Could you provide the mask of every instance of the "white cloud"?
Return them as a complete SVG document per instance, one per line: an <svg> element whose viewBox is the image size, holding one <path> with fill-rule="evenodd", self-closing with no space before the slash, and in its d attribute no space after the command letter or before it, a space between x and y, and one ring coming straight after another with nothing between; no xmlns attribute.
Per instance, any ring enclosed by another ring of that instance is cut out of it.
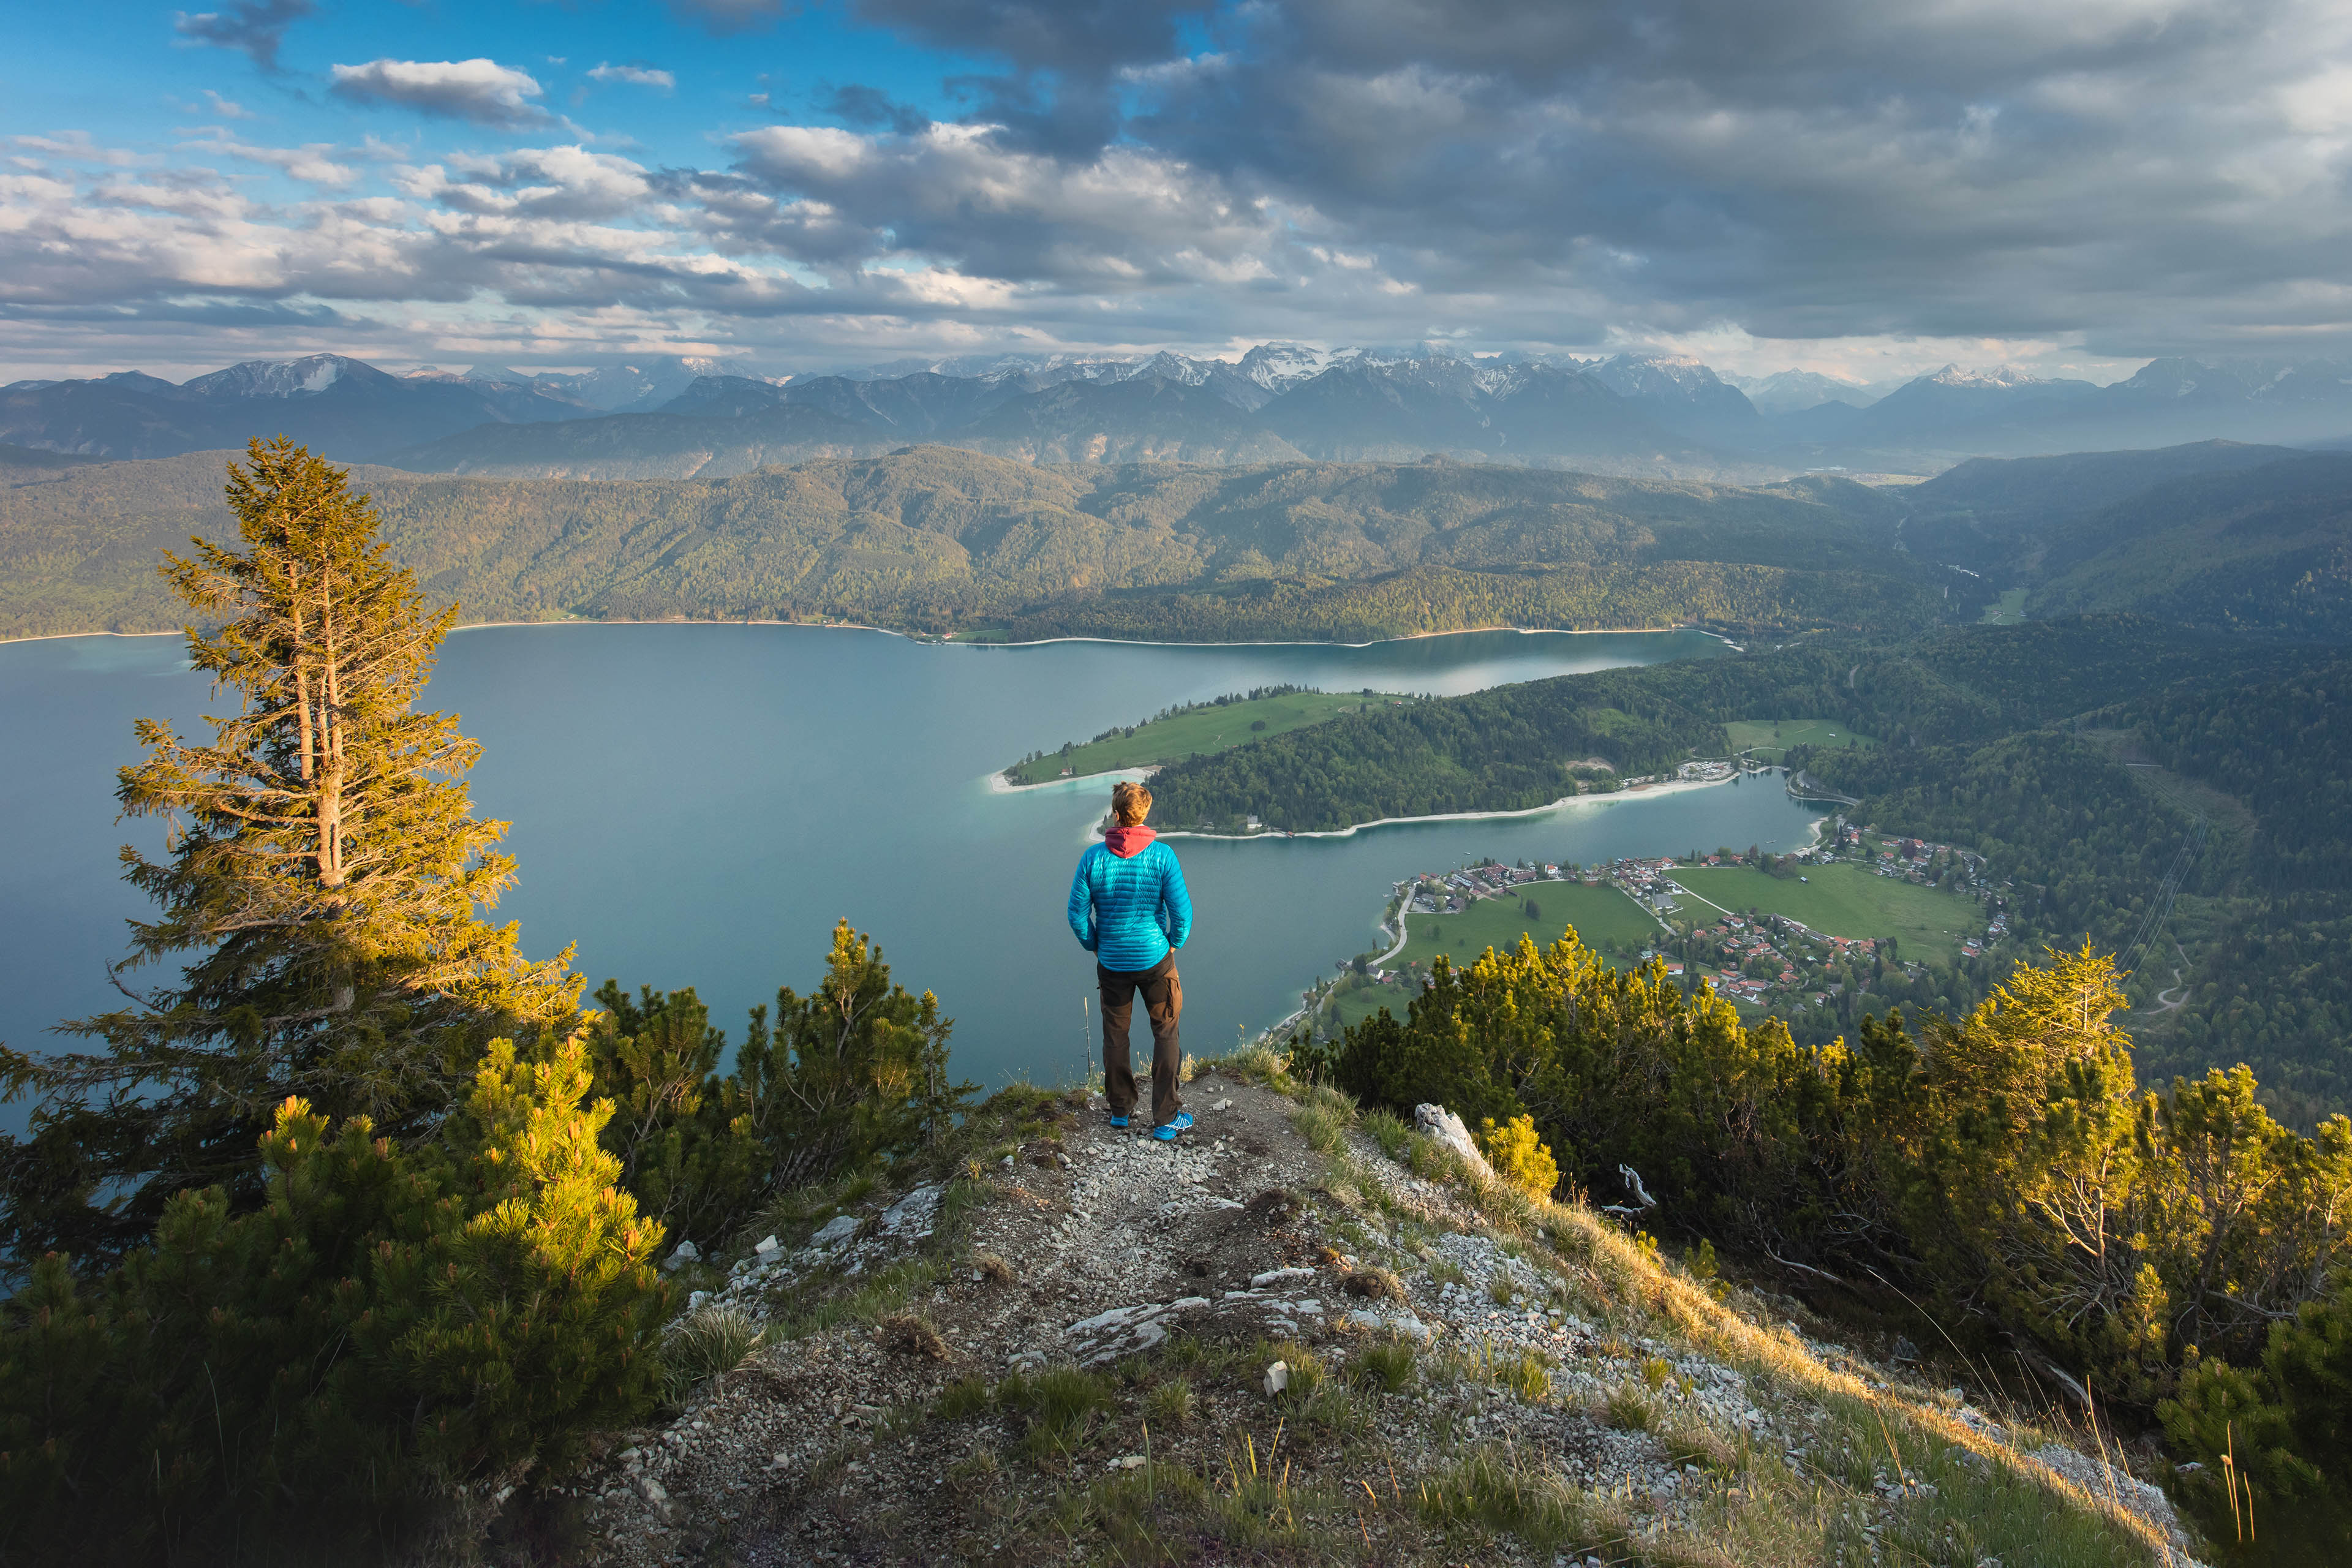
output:
<svg viewBox="0 0 2352 1568"><path fill-rule="evenodd" d="M676 84L674 75L667 70L630 65L601 64L586 73L590 79L600 82L614 81L630 84L655 87L666 91L673 89Z"/></svg>
<svg viewBox="0 0 2352 1568"><path fill-rule="evenodd" d="M184 147L208 154L226 155L278 169L291 178L334 188L347 187L359 178L359 170L352 165L334 161L335 148L331 143L309 143L298 148L276 148L239 142L223 132L183 143Z"/></svg>
<svg viewBox="0 0 2352 1568"><path fill-rule="evenodd" d="M238 103L226 99L216 91L206 88L204 91L205 97L210 100L213 113L219 119L230 121L243 120L255 118L252 112Z"/></svg>
<svg viewBox="0 0 2352 1568"><path fill-rule="evenodd" d="M1274 216L1235 196L1214 176L1141 149L1111 146L1082 160L1020 151L996 127L935 123L912 135L866 135L829 127L775 125L732 137L745 175L766 189L803 197L868 237L869 255L914 254L951 265L961 273L1009 279L1085 279L1122 290L1140 284L1262 275L1262 268L1243 258L1283 242Z"/></svg>
<svg viewBox="0 0 2352 1568"><path fill-rule="evenodd" d="M505 67L485 57L461 61L405 61L382 58L358 66L333 64L331 93L352 101L389 103L424 113L491 127L523 128L549 122L548 111L531 101L544 92L540 83L526 72Z"/></svg>
<svg viewBox="0 0 2352 1568"><path fill-rule="evenodd" d="M16 145L56 158L75 162L92 163L112 167L128 167L154 160L126 149L100 146L86 132L77 130L54 132L47 135L21 135L10 138Z"/></svg>
<svg viewBox="0 0 2352 1568"><path fill-rule="evenodd" d="M523 150L493 157L454 154L447 162L400 172L394 176L395 187L412 198L477 215L523 215L566 218L617 218L634 214L650 199L654 190L646 170L628 160L572 146Z"/></svg>
<svg viewBox="0 0 2352 1568"><path fill-rule="evenodd" d="M367 310L419 358L455 358L446 340L565 342L576 356L619 345L730 341L768 356L868 359L927 345L1071 347L1448 340L1472 349L1685 345L1731 368L1838 367L1871 381L1946 361L2105 368L2158 352L2339 352L2352 338L2343 257L2352 249L2352 13L2336 0L1925 0L1911 7L1855 0L1646 0L1638 7L1465 0L1258 0L1221 9L1213 53L1200 52L1196 0L846 0L856 17L1003 73L965 82L970 123L942 125L861 83L788 125L713 100L708 134L725 167L686 168L556 120L539 79L491 59L337 66L333 97L575 143L479 156L454 152L449 127L412 123L393 140L269 148L220 128L165 156L66 132L15 140L0 172L32 182L0 196L0 292L129 323L206 309ZM218 0L184 36L257 50L309 0ZM669 0L716 30L762 26L793 9L782 0ZM676 89L676 70L605 61L562 82ZM313 199L268 203L229 159L310 182ZM761 79L753 105L775 113L817 99ZM250 117L214 93L219 120Z"/></svg>

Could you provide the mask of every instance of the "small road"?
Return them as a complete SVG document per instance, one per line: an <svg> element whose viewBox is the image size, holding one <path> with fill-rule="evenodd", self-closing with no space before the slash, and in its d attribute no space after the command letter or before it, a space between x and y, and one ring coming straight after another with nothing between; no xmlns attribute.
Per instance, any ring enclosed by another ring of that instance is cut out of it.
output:
<svg viewBox="0 0 2352 1568"><path fill-rule="evenodd" d="M1678 894L1691 898L1697 901L1717 910L1727 916L1733 916L1735 912L1727 909L1689 890L1686 887L1669 879L1666 883Z"/></svg>

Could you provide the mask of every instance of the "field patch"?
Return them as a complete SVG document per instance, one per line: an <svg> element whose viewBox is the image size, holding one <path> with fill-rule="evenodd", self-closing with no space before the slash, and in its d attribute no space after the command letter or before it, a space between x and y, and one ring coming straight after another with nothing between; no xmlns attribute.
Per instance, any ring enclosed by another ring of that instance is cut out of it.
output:
<svg viewBox="0 0 2352 1568"><path fill-rule="evenodd" d="M2026 591L2022 588L2011 588L2002 592L1997 600L1985 609L1980 625L2016 625L2024 621Z"/></svg>
<svg viewBox="0 0 2352 1568"><path fill-rule="evenodd" d="M1780 762L1789 748L1801 744L1828 749L1875 747L1875 738L1855 732L1840 721L1820 719L1788 719L1780 721L1756 720L1727 721L1725 727L1731 745L1736 752L1747 752L1766 762Z"/></svg>
<svg viewBox="0 0 2352 1568"><path fill-rule="evenodd" d="M1720 918L1716 905L1745 917L1751 910L1789 917L1825 935L1851 938L1897 937L1902 957L1916 961L1950 962L1958 956L1961 937L1981 933L1984 923L1983 907L1974 900L1877 874L1858 865L1840 863L1806 868L1807 881L1770 876L1749 867L1684 868L1674 872L1671 879L1696 897L1677 899L1677 913L1706 921Z"/></svg>
<svg viewBox="0 0 2352 1568"><path fill-rule="evenodd" d="M1565 929L1572 926L1585 943L1615 958L1629 959L1664 933L1629 895L1613 887L1564 881L1530 883L1507 896L1478 900L1459 914L1407 916L1410 942L1395 963L1417 961L1426 964L1441 953L1459 966L1473 963L1491 945L1502 951L1516 947L1522 935L1532 935L1540 947L1558 940ZM1534 918L1526 913L1529 901L1538 909Z"/></svg>
<svg viewBox="0 0 2352 1568"><path fill-rule="evenodd" d="M1397 695L1302 691L1219 705L1205 705L1111 732L1105 737L1008 767L1004 775L1018 784L1046 783L1062 777L1066 769L1077 777L1163 763L1197 754L1211 754L1250 742L1315 725L1369 705L1403 704L1410 700Z"/></svg>

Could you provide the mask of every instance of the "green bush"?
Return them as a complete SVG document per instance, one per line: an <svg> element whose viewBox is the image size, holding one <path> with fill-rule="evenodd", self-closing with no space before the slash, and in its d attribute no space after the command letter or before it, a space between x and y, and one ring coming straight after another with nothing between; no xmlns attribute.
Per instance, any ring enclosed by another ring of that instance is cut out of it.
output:
<svg viewBox="0 0 2352 1568"><path fill-rule="evenodd" d="M879 948L842 921L835 930L824 975L810 994L780 989L772 1029L768 1006L755 1007L731 1071L717 1072L727 1042L691 988L666 994L643 987L635 1001L612 979L595 995L604 1006L592 1031L597 1091L619 1107L604 1142L624 1162L627 1185L646 1208L685 1234L712 1239L731 1232L774 1191L820 1181L877 1155L908 1152L944 1134L976 1086L948 1080L950 1024L929 992L917 998L894 982Z"/></svg>
<svg viewBox="0 0 2352 1568"><path fill-rule="evenodd" d="M2178 1450L2203 1461L2203 1468L2186 1479L2189 1489L2203 1506L2210 1527L2231 1512L2225 1490L2231 1470L2248 1487L2273 1499L2294 1500L2302 1509L2332 1497L2340 1504L2347 1479L2352 1479L2352 1273L2338 1274L2328 1296L2305 1304L2294 1321L2273 1324L2258 1363L2242 1368L2220 1358L2198 1359L2182 1375L2174 1394L2158 1407L2168 1436ZM2339 1531L2352 1521L2333 1520Z"/></svg>
<svg viewBox="0 0 2352 1568"><path fill-rule="evenodd" d="M1633 1167L1655 1202L1641 1223L1706 1246L1731 1243L1774 1268L1799 1266L1856 1279L1884 1278L1947 1321L2028 1339L2118 1403L2168 1415L2179 1441L2208 1458L2234 1433L2257 1483L2291 1495L2352 1479L2352 1422L2339 1415L2352 1389L2352 1310L2328 1280L2352 1272L2352 1251L2338 1218L2352 1203L2352 1121L2334 1116L2305 1138L2273 1121L2243 1067L2150 1094L2135 1082L2129 1041L2110 1021L2124 1001L2111 961L2085 949L2019 966L1965 1019L1928 1016L1916 1037L1900 1014L1864 1021L1857 1041L1801 1049L1774 1020L1748 1029L1721 1000L1608 965L1570 933L1544 951L1528 941L1460 970L1441 960L1403 1021L1383 1015L1347 1030L1334 1068L1340 1088L1391 1110L1433 1100L1487 1128L1487 1145L1516 1171L1519 1149L1548 1145L1570 1180L1593 1192L1630 1192L1618 1167Z"/></svg>
<svg viewBox="0 0 2352 1568"><path fill-rule="evenodd" d="M638 1419L653 1405L659 1365L651 1342L665 1298L649 1259L662 1235L614 1184L618 1164L595 1144L604 1106L581 1107L589 1072L576 1036L526 1064L501 1040L483 1064L450 1147L404 1151L357 1118L338 1128L290 1099L262 1142L263 1204L237 1215L216 1188L174 1196L152 1243L88 1286L54 1253L37 1263L28 1288L0 1307L0 1556L22 1560L205 1560L271 1542L289 1551L346 1555L417 1524L432 1492L457 1483L538 1481L577 1465L588 1434Z"/></svg>
<svg viewBox="0 0 2352 1568"><path fill-rule="evenodd" d="M1493 1118L1482 1119L1478 1145L1501 1180L1539 1203L1549 1201L1559 1184L1559 1171L1550 1150L1538 1140L1531 1115L1522 1114L1498 1126Z"/></svg>

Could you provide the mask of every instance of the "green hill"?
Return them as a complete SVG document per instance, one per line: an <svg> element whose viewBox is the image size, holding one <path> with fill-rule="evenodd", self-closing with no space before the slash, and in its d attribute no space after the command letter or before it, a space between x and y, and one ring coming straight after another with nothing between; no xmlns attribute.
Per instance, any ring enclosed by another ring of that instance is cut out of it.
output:
<svg viewBox="0 0 2352 1568"><path fill-rule="evenodd" d="M2352 637L2352 456L2303 456L2238 472L2201 475L2161 486L2079 519L2054 533L2043 565L2050 577L2029 599L2034 613L2047 615L2126 608L2193 626L2337 641Z"/></svg>

